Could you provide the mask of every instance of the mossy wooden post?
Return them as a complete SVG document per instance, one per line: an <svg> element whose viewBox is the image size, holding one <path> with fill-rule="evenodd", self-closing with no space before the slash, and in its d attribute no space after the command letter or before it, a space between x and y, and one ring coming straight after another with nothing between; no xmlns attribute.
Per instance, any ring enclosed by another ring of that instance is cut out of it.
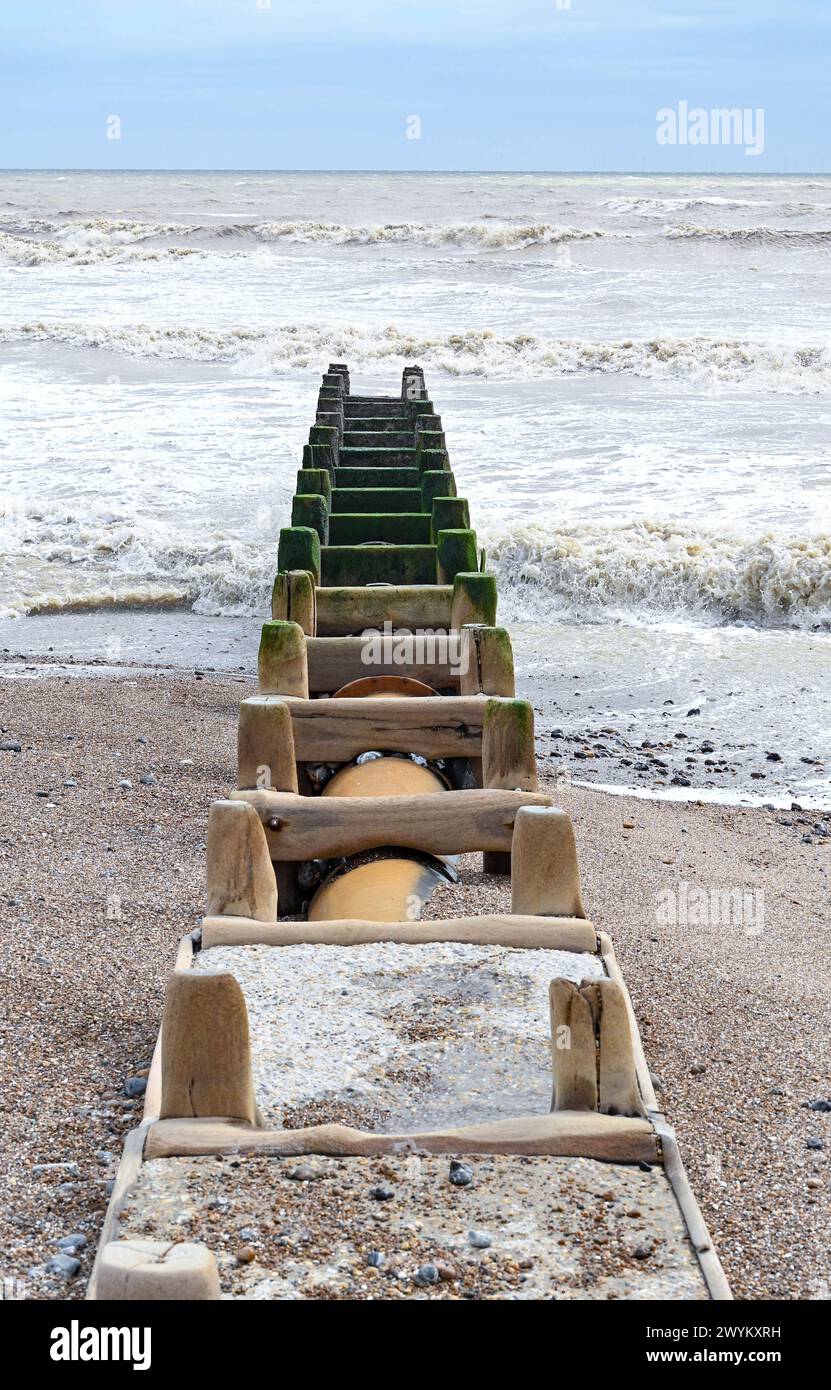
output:
<svg viewBox="0 0 831 1390"><path fill-rule="evenodd" d="M433 498L431 522L431 536L434 543L440 531L449 529L458 530L465 530L470 529L470 516L468 500L462 498L437 496Z"/></svg>
<svg viewBox="0 0 831 1390"><path fill-rule="evenodd" d="M238 733L237 785L240 790L272 790L298 794L299 786L290 704L277 698L257 696L242 702L239 710Z"/></svg>
<svg viewBox="0 0 831 1390"><path fill-rule="evenodd" d="M309 444L312 448L315 467L324 466L332 473L338 464L340 448L337 427L317 424L310 427Z"/></svg>
<svg viewBox="0 0 831 1390"><path fill-rule="evenodd" d="M437 471L450 471L449 457L445 449L424 448L416 452L416 464L422 474Z"/></svg>
<svg viewBox="0 0 831 1390"><path fill-rule="evenodd" d="M327 507L331 512L332 479L327 469L319 468L304 468L298 469L295 492L299 495L320 494L326 499Z"/></svg>
<svg viewBox="0 0 831 1390"><path fill-rule="evenodd" d="M437 497L448 497L456 495L456 487L454 475L450 471L442 470L433 472L426 472L421 475L421 496L422 500L421 509L428 514L432 513L433 500Z"/></svg>
<svg viewBox="0 0 831 1390"><path fill-rule="evenodd" d="M551 807L521 808L516 817L512 845L512 912L528 915L544 915L585 918L572 820L563 810Z"/></svg>
<svg viewBox="0 0 831 1390"><path fill-rule="evenodd" d="M458 630L468 625L479 624L489 627L495 626L497 609L497 588L495 576L474 571L470 572L458 573L454 576L450 620L451 629Z"/></svg>
<svg viewBox="0 0 831 1390"><path fill-rule="evenodd" d="M441 417L434 413L427 415L416 415L414 422L414 430L417 445L420 432L426 432L431 433L436 432L443 433L443 426Z"/></svg>
<svg viewBox="0 0 831 1390"><path fill-rule="evenodd" d="M330 363L328 366L328 372L337 374L341 377L341 382L344 395L348 395L351 389L350 382L350 375L348 365L343 363Z"/></svg>
<svg viewBox="0 0 831 1390"><path fill-rule="evenodd" d="M321 562L321 548L320 537L315 529L308 527L291 527L281 529L278 544L278 570L286 572L296 570L304 570L313 574L316 585L320 584Z"/></svg>
<svg viewBox="0 0 831 1390"><path fill-rule="evenodd" d="M289 621L298 623L307 636L315 636L317 627L316 614L316 595L315 576L305 571L278 572L272 591L272 619L276 621Z"/></svg>
<svg viewBox="0 0 831 1390"><path fill-rule="evenodd" d="M524 700L494 698L487 701L483 725L482 766L481 782L484 788L498 787L509 790L537 791L538 786L535 751L533 708ZM487 853L483 857L484 872L507 875L511 873L511 855L506 853Z"/></svg>
<svg viewBox="0 0 831 1390"><path fill-rule="evenodd" d="M449 457L443 432L431 432L421 431L416 434L416 466L423 472L428 467L446 466L437 463L431 464L423 456L429 454L444 458L447 467L449 467Z"/></svg>
<svg viewBox="0 0 831 1390"><path fill-rule="evenodd" d="M305 698L309 697L306 637L302 628L297 622L273 620L263 624L258 655L258 693Z"/></svg>
<svg viewBox="0 0 831 1390"><path fill-rule="evenodd" d="M337 461L329 443L322 445L309 443L303 446L302 463L303 469L324 469L329 476L331 485Z"/></svg>
<svg viewBox="0 0 831 1390"><path fill-rule="evenodd" d="M276 921L278 903L276 882L263 826L254 808L244 801L217 801L211 806L207 834L207 916L243 916L259 921Z"/></svg>
<svg viewBox="0 0 831 1390"><path fill-rule="evenodd" d="M468 529L447 529L438 532L436 539L437 555L437 583L442 584L452 584L456 574L462 572L468 572L475 568L477 556L475 532Z"/></svg>
<svg viewBox="0 0 831 1390"><path fill-rule="evenodd" d="M328 541L329 527L329 516L325 497L321 494L296 494L293 498L291 519L292 527L309 527L317 532L321 545L326 545Z"/></svg>
<svg viewBox="0 0 831 1390"><path fill-rule="evenodd" d="M343 439L345 427L345 417L342 409L338 410L317 410L315 424L335 428L337 432L339 446L343 447Z"/></svg>
<svg viewBox="0 0 831 1390"><path fill-rule="evenodd" d="M218 1117L238 1120L255 1127L258 1119L253 1087L248 1017L244 995L237 979L229 972L176 970L169 979L166 992L162 1028L162 1078L160 1119Z"/></svg>
<svg viewBox="0 0 831 1390"><path fill-rule="evenodd" d="M511 639L507 629L491 626L467 626L462 629L461 642L460 693L514 698L516 693L514 664Z"/></svg>

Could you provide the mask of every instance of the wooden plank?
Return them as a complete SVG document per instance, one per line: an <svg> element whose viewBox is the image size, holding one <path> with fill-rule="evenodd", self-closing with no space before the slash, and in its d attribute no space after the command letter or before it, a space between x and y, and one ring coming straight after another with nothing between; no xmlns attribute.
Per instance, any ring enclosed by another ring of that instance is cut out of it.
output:
<svg viewBox="0 0 831 1390"><path fill-rule="evenodd" d="M248 802L256 811L264 825L271 858L277 860L326 859L355 854L387 844L437 855L469 853L485 849L510 851L516 812L526 806L546 807L552 804L547 796L500 790L447 791L436 796L308 797L267 790L245 790L232 793L233 799Z"/></svg>
<svg viewBox="0 0 831 1390"><path fill-rule="evenodd" d="M416 1149L435 1154L518 1154L584 1157L610 1162L660 1162L660 1150L653 1128L646 1120L607 1116L596 1112L559 1112L542 1116L525 1116L487 1124L408 1134L380 1135L332 1124L291 1131L258 1129L221 1119L171 1120L157 1122L150 1130L145 1147L145 1159L232 1152L278 1155L325 1154L339 1156L379 1155L398 1151L408 1141Z"/></svg>
<svg viewBox="0 0 831 1390"><path fill-rule="evenodd" d="M322 637L359 633L367 628L382 629L386 621L395 629L403 627L413 631L419 628L448 629L450 624L450 610L453 591L452 586L426 585L401 585L384 584L372 587L352 586L317 588L317 636Z"/></svg>
<svg viewBox="0 0 831 1390"><path fill-rule="evenodd" d="M213 946L262 944L277 947L296 944L360 945L378 942L396 942L408 944L426 944L440 942L458 942L482 945L506 946L519 949L545 949L598 954L598 936L591 921L506 915L487 916L416 922L376 922L352 920L335 920L319 923L261 923L248 918L203 918L201 944L204 951Z"/></svg>
<svg viewBox="0 0 831 1390"><path fill-rule="evenodd" d="M380 641L376 638L371 649L368 644L369 640L362 636L343 636L307 639L308 675L310 693L332 693L347 683L367 676L386 675L403 675L423 682L435 688L452 689L458 693L460 679L458 670L447 660L396 661L392 658L399 652L407 656L410 647L417 650L424 646L429 654L429 639L421 638L418 644L393 637L380 652L382 656L390 656L389 660L374 660ZM446 652L447 641L442 644Z"/></svg>
<svg viewBox="0 0 831 1390"><path fill-rule="evenodd" d="M369 750L419 753L427 758L462 756L481 757L485 700L481 697L423 697L362 699L357 698L302 700L290 700L296 757L299 762L343 762Z"/></svg>

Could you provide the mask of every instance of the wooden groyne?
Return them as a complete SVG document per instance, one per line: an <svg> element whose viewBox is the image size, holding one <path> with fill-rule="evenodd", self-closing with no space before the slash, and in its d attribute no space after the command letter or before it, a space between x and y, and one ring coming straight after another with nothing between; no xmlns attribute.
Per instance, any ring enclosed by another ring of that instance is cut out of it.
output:
<svg viewBox="0 0 831 1390"><path fill-rule="evenodd" d="M236 787L211 808L207 842L207 907L201 928L180 942L139 1128L128 1137L90 1285L92 1298L373 1297L730 1298L729 1290L650 1080L631 1004L609 935L596 930L584 906L572 822L537 786L532 707L516 695L510 635L497 624L497 587L471 525L471 503L458 495L444 431L417 366L405 369L398 397L353 396L347 366L332 363L323 378L287 527L280 531L271 620L263 626L256 692L240 704ZM423 914L433 891L458 877L457 856L473 854L510 884L509 910L426 921ZM265 1213L279 1189L285 1229L234 1249L231 1205ZM301 1187L319 1179L313 1222ZM639 1246L632 1246L623 1217L638 1218ZM592 1254L577 1227L588 1211ZM184 1229L165 1217L174 1208L186 1210ZM217 1175L229 1178L228 1199L216 1195Z"/></svg>

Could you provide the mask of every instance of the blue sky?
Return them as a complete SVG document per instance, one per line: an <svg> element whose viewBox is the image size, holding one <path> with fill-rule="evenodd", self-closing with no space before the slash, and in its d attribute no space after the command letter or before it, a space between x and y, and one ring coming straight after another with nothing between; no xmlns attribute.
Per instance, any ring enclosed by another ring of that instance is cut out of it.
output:
<svg viewBox="0 0 831 1390"><path fill-rule="evenodd" d="M769 172L829 171L830 0L570 0L444 0L131 0L129 0L3 0L0 9L0 167L651 170ZM739 146L657 144L656 112L684 101L692 107L764 108L764 154L749 158ZM405 138L410 115L421 120L421 139ZM107 139L107 119L120 117L121 139Z"/></svg>

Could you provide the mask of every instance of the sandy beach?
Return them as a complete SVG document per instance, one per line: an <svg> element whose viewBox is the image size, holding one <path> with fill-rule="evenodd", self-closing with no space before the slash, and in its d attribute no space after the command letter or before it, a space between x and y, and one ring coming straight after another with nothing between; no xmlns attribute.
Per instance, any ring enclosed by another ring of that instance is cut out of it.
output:
<svg viewBox="0 0 831 1390"><path fill-rule="evenodd" d="M164 986L179 937L197 923L203 904L205 835L209 803L232 786L237 704L253 687L247 675L137 674L0 681L0 777L3 930L0 936L0 967L5 985L2 1035L5 1074L0 1237L7 1259L2 1273L11 1297L81 1298L124 1135L138 1118L142 1080L157 1036ZM828 1150L831 1143L828 1075L831 1004L828 964L830 839L821 813L665 803L609 794L545 781L575 820L587 912L612 937L630 990L661 1103L677 1129L686 1167L736 1297L743 1299L827 1299L829 1290ZM431 900L430 916L508 907L507 884L463 863L461 882ZM62 1238L75 1236L80 1269L69 1279L44 1270ZM742 922L715 920L723 894L744 893Z"/></svg>

